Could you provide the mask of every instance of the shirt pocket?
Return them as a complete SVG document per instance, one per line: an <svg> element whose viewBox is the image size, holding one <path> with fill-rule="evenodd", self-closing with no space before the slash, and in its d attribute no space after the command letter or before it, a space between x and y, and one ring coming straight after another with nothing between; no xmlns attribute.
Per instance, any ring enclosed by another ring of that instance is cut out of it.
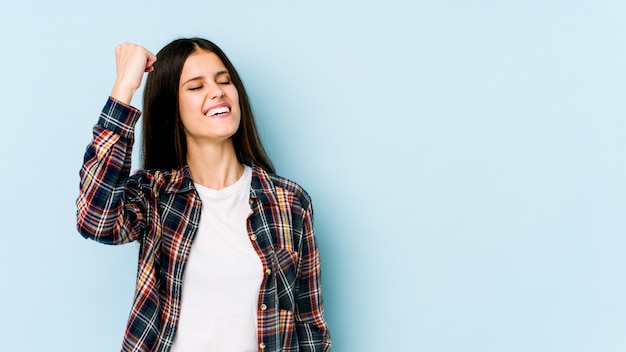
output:
<svg viewBox="0 0 626 352"><path fill-rule="evenodd" d="M294 251L290 251L283 248L276 248L275 253L276 266L277 270L276 276L278 301L279 308L286 310L293 311L295 306L296 285L297 271L298 253Z"/></svg>

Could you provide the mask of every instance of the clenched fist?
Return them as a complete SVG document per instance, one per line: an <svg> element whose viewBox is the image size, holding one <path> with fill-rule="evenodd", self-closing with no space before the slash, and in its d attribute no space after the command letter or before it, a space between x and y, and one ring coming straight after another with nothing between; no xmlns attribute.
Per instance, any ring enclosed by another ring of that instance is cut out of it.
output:
<svg viewBox="0 0 626 352"><path fill-rule="evenodd" d="M122 43L116 47L116 65L117 77L111 95L114 98L126 104L130 104L132 97L141 84L142 78L144 73L154 71L153 65L156 60L156 56L145 48L139 45L128 43Z"/></svg>

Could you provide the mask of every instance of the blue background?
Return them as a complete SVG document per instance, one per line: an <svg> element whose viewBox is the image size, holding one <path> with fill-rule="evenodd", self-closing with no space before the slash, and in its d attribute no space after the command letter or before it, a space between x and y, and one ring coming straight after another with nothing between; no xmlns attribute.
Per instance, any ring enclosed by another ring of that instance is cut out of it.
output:
<svg viewBox="0 0 626 352"><path fill-rule="evenodd" d="M200 35L213 40L227 52L245 80L267 149L281 174L300 182L314 198L318 241L322 251L324 294L335 351L626 351L626 238L626 126L625 67L626 2L620 0L344 1L100 1L3 1L0 7L0 96L1 234L0 339L3 351L119 351L134 289L137 245L109 247L82 239L75 230L75 199L78 193L78 170L93 126L115 79L114 47L123 40L139 43L155 52L176 37ZM141 94L133 102L140 107Z"/></svg>

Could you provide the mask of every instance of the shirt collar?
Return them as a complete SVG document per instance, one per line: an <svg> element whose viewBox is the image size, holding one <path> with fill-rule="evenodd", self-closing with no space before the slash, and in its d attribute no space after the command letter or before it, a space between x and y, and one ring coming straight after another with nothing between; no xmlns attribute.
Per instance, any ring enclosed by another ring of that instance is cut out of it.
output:
<svg viewBox="0 0 626 352"><path fill-rule="evenodd" d="M182 166L178 168L171 171L169 180L167 183L165 190L166 193L183 193L191 191L195 189L190 170L187 164Z"/></svg>
<svg viewBox="0 0 626 352"><path fill-rule="evenodd" d="M270 174L262 168L254 163L249 158L240 156L240 160L243 164L252 168L252 178L250 194L251 201L259 201L262 203L277 204L276 193L275 187ZM184 165L171 171L169 176L169 180L165 189L165 193L184 193L196 190L195 188L188 165Z"/></svg>

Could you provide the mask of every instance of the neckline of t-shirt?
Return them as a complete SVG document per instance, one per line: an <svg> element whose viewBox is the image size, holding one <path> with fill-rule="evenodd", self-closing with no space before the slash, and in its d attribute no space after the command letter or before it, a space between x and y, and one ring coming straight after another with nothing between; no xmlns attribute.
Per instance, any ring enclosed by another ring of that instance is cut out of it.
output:
<svg viewBox="0 0 626 352"><path fill-rule="evenodd" d="M244 171L241 177L234 183L222 189L216 190L194 182L194 184L198 192L203 196L214 198L223 198L242 190L245 187L249 187L251 180L251 175L252 171L250 166L244 165Z"/></svg>

